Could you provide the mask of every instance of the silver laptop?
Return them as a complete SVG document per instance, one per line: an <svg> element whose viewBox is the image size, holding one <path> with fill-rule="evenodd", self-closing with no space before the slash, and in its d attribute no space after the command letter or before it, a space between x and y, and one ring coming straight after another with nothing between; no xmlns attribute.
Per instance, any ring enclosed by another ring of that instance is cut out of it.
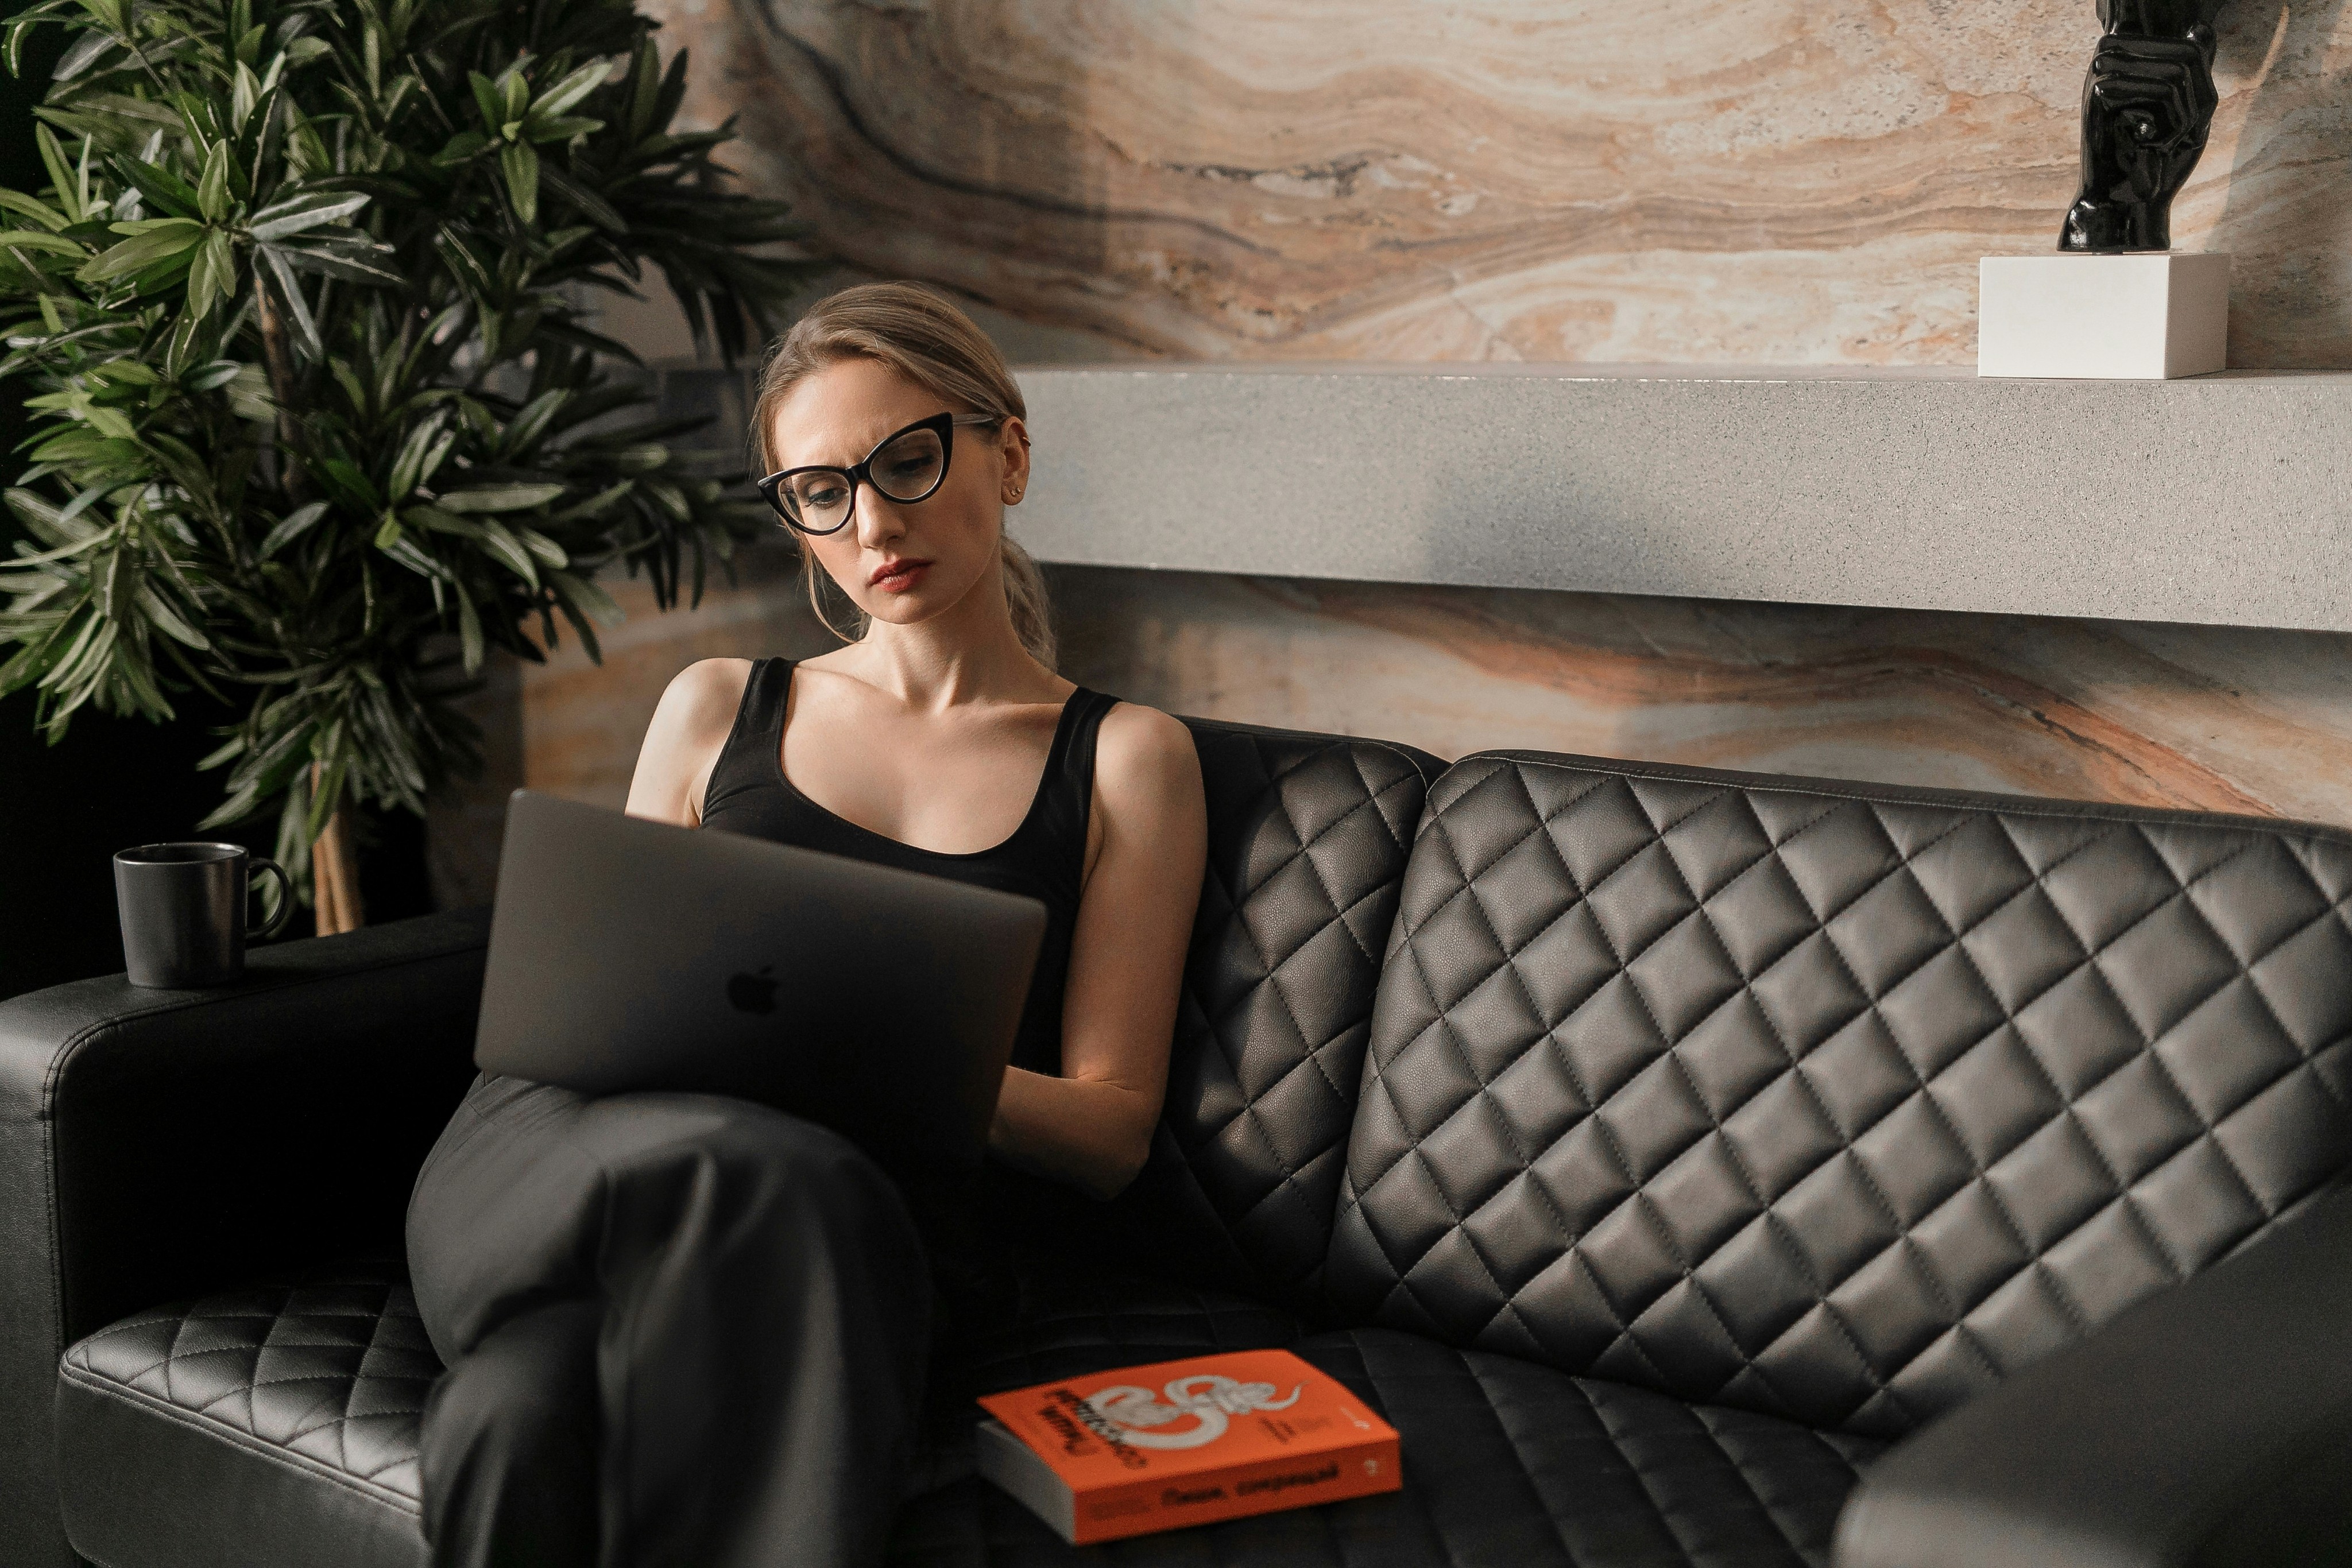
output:
<svg viewBox="0 0 2352 1568"><path fill-rule="evenodd" d="M475 1057L481 1069L597 1093L646 1089L714 1092L760 1101L835 1128L886 1159L964 1166L980 1160L1045 923L1045 905L1031 898L720 831L684 829L519 789L508 809Z"/></svg>

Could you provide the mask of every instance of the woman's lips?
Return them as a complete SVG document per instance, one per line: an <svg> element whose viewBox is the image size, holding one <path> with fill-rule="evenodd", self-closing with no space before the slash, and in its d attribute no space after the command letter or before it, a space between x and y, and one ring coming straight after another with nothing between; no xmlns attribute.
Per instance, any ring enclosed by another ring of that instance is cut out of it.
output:
<svg viewBox="0 0 2352 1568"><path fill-rule="evenodd" d="M886 592L901 593L908 591L917 585L931 562L922 559L909 559L886 563L869 578L869 585L879 588Z"/></svg>

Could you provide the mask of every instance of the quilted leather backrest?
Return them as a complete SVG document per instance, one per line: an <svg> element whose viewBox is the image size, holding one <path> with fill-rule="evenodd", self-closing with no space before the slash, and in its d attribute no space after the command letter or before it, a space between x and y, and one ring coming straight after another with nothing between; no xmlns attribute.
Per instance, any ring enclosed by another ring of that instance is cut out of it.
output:
<svg viewBox="0 0 2352 1568"><path fill-rule="evenodd" d="M1209 861L1181 993L1165 1109L1150 1166L1124 1200L1123 1227L1189 1277L1298 1300L1319 1272L1329 1234L1378 978L1414 825L1442 762L1425 753L1387 742L1189 720L1202 765L1209 810Z"/></svg>
<svg viewBox="0 0 2352 1568"><path fill-rule="evenodd" d="M1349 1314L1588 1374L1871 1435L1898 1435L2259 1237L2342 1176L2352 1157L2352 835L2294 824L1712 773L1517 752L1465 758L1435 786L1414 849L1381 985L1329 1270L1332 1297Z"/></svg>

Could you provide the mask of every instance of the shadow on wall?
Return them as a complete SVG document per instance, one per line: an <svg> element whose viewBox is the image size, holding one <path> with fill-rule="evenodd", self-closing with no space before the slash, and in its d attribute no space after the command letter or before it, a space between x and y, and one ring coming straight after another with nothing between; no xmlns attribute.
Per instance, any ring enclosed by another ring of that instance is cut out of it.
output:
<svg viewBox="0 0 2352 1568"><path fill-rule="evenodd" d="M2239 137L2224 208L2204 247L2235 255L2228 362L2273 368L2327 368L2343 364L2342 345L2352 340L2352 181L2314 176L2317 156L2338 162L2352 141L2352 52L2332 59L2330 48L2346 0L2239 0L2222 16L2218 74L2242 79L2260 75Z"/></svg>

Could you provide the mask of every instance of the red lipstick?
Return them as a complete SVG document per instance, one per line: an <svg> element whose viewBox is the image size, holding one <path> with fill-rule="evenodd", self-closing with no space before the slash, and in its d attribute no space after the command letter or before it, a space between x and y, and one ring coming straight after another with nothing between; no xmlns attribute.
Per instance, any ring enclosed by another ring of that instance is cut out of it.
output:
<svg viewBox="0 0 2352 1568"><path fill-rule="evenodd" d="M883 562L869 577L869 586L877 587L887 592L899 593L907 591L915 587L932 561L922 558L893 558Z"/></svg>

